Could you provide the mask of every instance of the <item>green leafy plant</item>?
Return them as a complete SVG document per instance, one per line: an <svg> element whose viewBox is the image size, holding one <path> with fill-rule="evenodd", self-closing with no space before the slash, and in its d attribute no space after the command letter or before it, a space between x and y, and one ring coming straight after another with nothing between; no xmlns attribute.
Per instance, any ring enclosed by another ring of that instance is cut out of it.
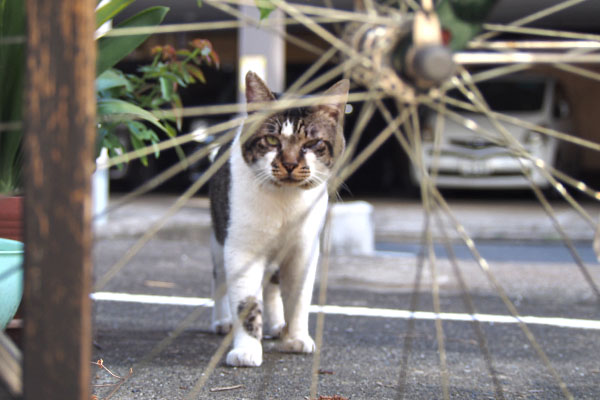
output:
<svg viewBox="0 0 600 400"><path fill-rule="evenodd" d="M206 80L200 66L205 65L219 67L219 59L210 42L204 39L196 39L189 44L189 48L177 50L170 45L158 46L153 49L154 58L151 64L142 66L138 70L138 74L126 74L116 69L107 69L97 79L98 105L98 115L104 119L99 126L99 146L107 148L111 156L124 150L116 132L117 126L124 124L130 133L129 139L134 150L159 142L159 137L153 129L157 129L169 137L174 137L181 128L182 119L178 112L183 105L177 89L199 82L204 84ZM159 120L151 111L157 111L169 107L173 109L172 118ZM147 157L141 157L141 162L147 166ZM183 156L180 148L175 149Z"/></svg>
<svg viewBox="0 0 600 400"><path fill-rule="evenodd" d="M255 3L260 13L260 19L262 20L268 18L271 13L276 9L275 5L273 4L271 0L255 0Z"/></svg>
<svg viewBox="0 0 600 400"><path fill-rule="evenodd" d="M125 149L115 132L119 125L126 125L130 141L134 149L157 143L160 139L156 132L161 132L169 137L176 136L176 128L168 121L174 121L177 127L181 126L181 118L159 119L151 112L170 106L175 109L181 107L181 100L177 92L178 88L197 82L206 82L200 65L218 66L219 60L210 43L200 39L192 42L189 49L175 50L169 46L156 48L153 63L140 69L138 75L125 74L113 67L143 43L152 33L118 36L105 35L97 39L97 77L96 82L98 106L97 113L100 119L97 152L106 147L113 155ZM0 0L0 194L19 193L21 185L22 153L21 147L22 137L22 100L25 75L25 30L26 22L24 0ZM155 27L161 23L169 10L167 7L149 7L120 23L117 28ZM111 0L96 9L96 29L111 20L136 0ZM148 163L146 157L141 162Z"/></svg>
<svg viewBox="0 0 600 400"><path fill-rule="evenodd" d="M24 2L20 0L0 0L0 194L14 194L18 192L20 187L22 156L21 148L22 132L20 123L23 91L25 56L25 9Z"/></svg>

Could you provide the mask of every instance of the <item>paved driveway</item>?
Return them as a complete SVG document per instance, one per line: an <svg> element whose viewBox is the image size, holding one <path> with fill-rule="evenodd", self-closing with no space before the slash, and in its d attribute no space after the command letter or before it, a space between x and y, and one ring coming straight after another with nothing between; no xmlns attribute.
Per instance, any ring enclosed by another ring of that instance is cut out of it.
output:
<svg viewBox="0 0 600 400"><path fill-rule="evenodd" d="M406 247L364 256L335 255L330 259L326 308L315 308L311 318L311 333L316 331L317 310L324 311L323 347L317 367L314 356L278 354L272 341L265 341L265 363L259 368L229 368L216 355L224 338L210 333L210 259L207 247L207 211L204 199L197 199L135 256L95 297L94 355L114 372L125 376L131 367L134 373L112 398L117 399L247 399L303 399L309 397L313 370L318 371L318 395L358 399L442 399L445 385L451 398L562 399L561 380L575 398L600 398L600 311L598 299L577 266L563 257L492 258L490 265L494 276L522 317L535 341L528 340L521 326L512 318L494 286L475 262L461 257L459 274L450 259L439 256L436 263L441 315L435 313L431 270L426 263L421 270L417 251L413 251L409 225L403 230L383 229L393 221L412 220L419 225L418 204L378 203L374 220L387 222L376 231L378 240ZM94 252L96 276L101 276L135 243L140 232L138 224L126 231L127 220L146 213L148 219L160 214L167 200L161 198L122 209L121 229L114 224L99 233ZM516 252L528 244L502 241L502 252ZM595 282L600 282L600 266L588 258L586 262ZM94 384L103 384L115 381L98 368ZM465 223L487 233L475 220L467 218ZM546 366L535 347L539 345L550 362ZM95 388L97 394L106 395L112 388ZM438 343L440 327L443 331L443 347ZM214 371L207 368L214 357L216 361ZM584 241L577 244L589 250L590 243ZM445 368L441 367L440 349L443 355ZM318 300L318 284L313 303ZM544 246L530 251L543 252ZM530 224L538 224L534 215Z"/></svg>

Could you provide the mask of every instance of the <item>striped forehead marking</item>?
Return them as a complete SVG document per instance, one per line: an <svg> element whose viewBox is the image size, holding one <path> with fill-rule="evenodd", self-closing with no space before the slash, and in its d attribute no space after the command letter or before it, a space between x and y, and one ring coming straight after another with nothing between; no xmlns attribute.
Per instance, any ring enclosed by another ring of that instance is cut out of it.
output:
<svg viewBox="0 0 600 400"><path fill-rule="evenodd" d="M281 134L288 137L294 134L294 127L292 122L288 119L286 119L281 128Z"/></svg>

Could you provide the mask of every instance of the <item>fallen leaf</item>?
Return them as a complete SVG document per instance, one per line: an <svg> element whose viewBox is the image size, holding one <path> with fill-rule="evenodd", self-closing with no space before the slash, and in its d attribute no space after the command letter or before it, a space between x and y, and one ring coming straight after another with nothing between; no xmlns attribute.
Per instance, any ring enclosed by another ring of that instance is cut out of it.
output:
<svg viewBox="0 0 600 400"><path fill-rule="evenodd" d="M173 288L177 285L176 284L172 282L157 281L149 280L144 281L144 285L148 287L165 288Z"/></svg>
<svg viewBox="0 0 600 400"><path fill-rule="evenodd" d="M245 386L241 385L236 385L232 386L222 387L211 388L210 391L211 392L217 392L233 390L242 388Z"/></svg>

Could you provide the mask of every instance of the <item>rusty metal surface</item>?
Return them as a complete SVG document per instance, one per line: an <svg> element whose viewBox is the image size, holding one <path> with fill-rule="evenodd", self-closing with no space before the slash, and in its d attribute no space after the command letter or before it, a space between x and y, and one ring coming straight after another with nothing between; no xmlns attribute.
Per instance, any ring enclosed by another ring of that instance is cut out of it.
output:
<svg viewBox="0 0 600 400"><path fill-rule="evenodd" d="M24 399L90 399L89 386L91 343L91 328L89 296L91 268L90 250L92 242L90 224L91 207L90 182L93 166L93 149L95 134L95 45L93 39L95 23L93 0L27 0L28 32L27 75L28 80L25 97L24 144L26 161L25 176L25 241L26 245L25 270Z"/></svg>

